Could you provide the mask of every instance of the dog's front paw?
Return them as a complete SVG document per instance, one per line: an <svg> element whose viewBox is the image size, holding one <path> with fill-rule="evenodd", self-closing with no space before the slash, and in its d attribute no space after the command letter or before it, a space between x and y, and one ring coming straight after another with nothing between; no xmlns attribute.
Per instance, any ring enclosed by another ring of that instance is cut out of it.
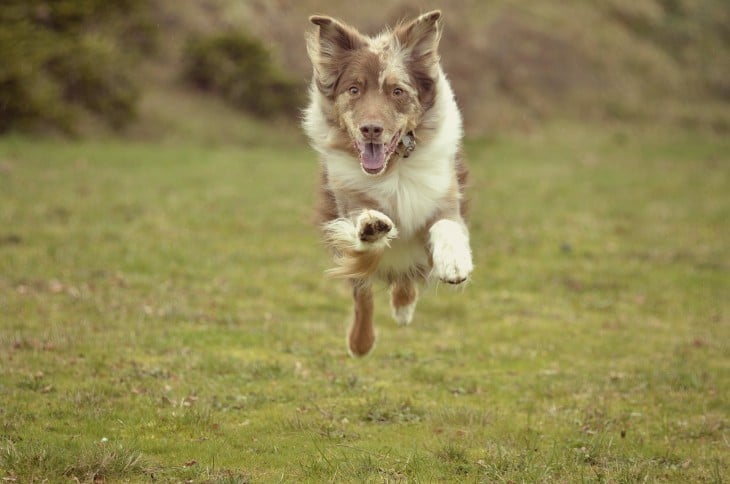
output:
<svg viewBox="0 0 730 484"><path fill-rule="evenodd" d="M431 239L433 266L433 275L442 281L451 284L460 284L467 280L473 270L472 258L467 235L463 226L450 220L441 220L431 227Z"/></svg>
<svg viewBox="0 0 730 484"><path fill-rule="evenodd" d="M473 265L469 251L458 248L450 248L434 246L433 263L433 271L435 276L442 281L451 284L460 284L467 280L473 270Z"/></svg>
<svg viewBox="0 0 730 484"><path fill-rule="evenodd" d="M375 245L383 244L387 246L391 240L397 236L397 230L389 217L379 211L373 210L364 210L358 217L356 221L356 229L358 238L363 248L371 247Z"/></svg>

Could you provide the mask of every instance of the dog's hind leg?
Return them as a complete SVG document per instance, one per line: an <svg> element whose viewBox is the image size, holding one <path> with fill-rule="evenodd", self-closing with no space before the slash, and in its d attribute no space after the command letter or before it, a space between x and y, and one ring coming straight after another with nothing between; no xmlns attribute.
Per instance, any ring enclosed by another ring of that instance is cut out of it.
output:
<svg viewBox="0 0 730 484"><path fill-rule="evenodd" d="M372 289L369 281L359 280L353 280L353 291L354 313L353 321L348 334L348 346L351 355L359 357L367 354L373 347L375 340L375 335L373 323L373 309L374 307Z"/></svg>
<svg viewBox="0 0 730 484"><path fill-rule="evenodd" d="M404 278L394 282L391 288L391 305L393 317L398 324L402 326L410 324L412 320L418 296L417 286L413 280L409 278Z"/></svg>

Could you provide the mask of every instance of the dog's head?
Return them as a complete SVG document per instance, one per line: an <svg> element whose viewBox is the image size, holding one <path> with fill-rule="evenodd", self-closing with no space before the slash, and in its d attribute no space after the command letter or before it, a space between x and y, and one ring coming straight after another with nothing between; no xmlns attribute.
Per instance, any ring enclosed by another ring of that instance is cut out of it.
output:
<svg viewBox="0 0 730 484"><path fill-rule="evenodd" d="M341 148L351 150L359 158L362 169L371 176L385 173L389 159L404 136L415 129L423 116L434 104L439 70L437 49L440 36L439 22L441 11L432 11L372 38L362 35L355 29L333 18L313 15L310 19L319 29L308 37L307 47L314 69L313 88L320 92L327 105L327 122L339 132Z"/></svg>

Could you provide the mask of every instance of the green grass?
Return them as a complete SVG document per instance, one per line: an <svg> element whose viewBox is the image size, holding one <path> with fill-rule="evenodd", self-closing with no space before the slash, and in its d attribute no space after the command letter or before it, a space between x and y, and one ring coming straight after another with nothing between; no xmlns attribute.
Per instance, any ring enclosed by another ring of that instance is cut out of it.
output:
<svg viewBox="0 0 730 484"><path fill-rule="evenodd" d="M457 292L442 286L425 289L412 327L399 328L390 320L385 287L377 295L378 346L369 358L354 361L346 355L344 336L350 310L347 286L322 276L329 263L311 224L317 162L311 150L295 142L277 146L225 146L188 141L179 145L116 141L70 142L7 138L0 140L0 477L10 481L193 481L197 482L324 481L678 481L723 482L730 462L730 235L730 141L707 134L644 130L555 127L539 135L475 141L466 144L473 175L472 241L477 269L469 286Z"/></svg>

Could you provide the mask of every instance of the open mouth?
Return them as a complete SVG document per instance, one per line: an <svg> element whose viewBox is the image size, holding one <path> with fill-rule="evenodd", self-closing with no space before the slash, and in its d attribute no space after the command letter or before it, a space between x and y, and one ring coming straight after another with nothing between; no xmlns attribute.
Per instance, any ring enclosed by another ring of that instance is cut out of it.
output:
<svg viewBox="0 0 730 484"><path fill-rule="evenodd" d="M400 130L393 137L387 145L383 143L361 142L356 142L355 147L359 154L361 166L365 173L372 175L378 175L385 171L389 158L395 150L400 139Z"/></svg>

